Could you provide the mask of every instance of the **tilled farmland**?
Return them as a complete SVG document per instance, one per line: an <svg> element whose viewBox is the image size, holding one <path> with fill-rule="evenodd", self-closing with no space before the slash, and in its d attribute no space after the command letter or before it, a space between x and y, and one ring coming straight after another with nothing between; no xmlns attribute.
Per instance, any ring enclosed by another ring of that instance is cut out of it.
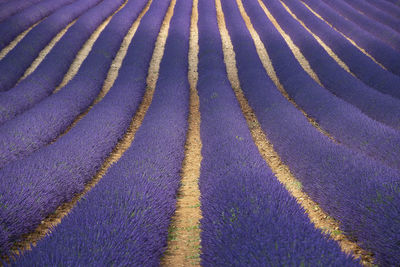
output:
<svg viewBox="0 0 400 267"><path fill-rule="evenodd" d="M393 0L0 0L0 265L9 266L400 266L400 1Z"/></svg>

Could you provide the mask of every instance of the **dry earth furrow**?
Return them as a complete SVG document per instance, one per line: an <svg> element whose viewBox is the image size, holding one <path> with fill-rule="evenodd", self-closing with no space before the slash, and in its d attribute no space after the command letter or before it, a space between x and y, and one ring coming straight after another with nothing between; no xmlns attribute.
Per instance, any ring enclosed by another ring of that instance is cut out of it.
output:
<svg viewBox="0 0 400 267"><path fill-rule="evenodd" d="M166 251L162 261L162 266L200 266L200 220L201 216L200 203L200 193L198 185L202 157L201 153L202 145L200 135L200 116L199 107L200 103L196 88L197 86L198 74L197 70L199 45L198 47L198 31L197 27L198 15L197 10L198 0L193 0L189 46L189 68L188 77L190 85L190 100L187 137L185 148L185 156L181 172L181 185L178 192L176 208L169 231L169 238Z"/></svg>
<svg viewBox="0 0 400 267"><path fill-rule="evenodd" d="M341 248L345 253L352 254L357 258L361 258L364 265L371 265L372 261L371 254L363 250L339 231L339 223L329 216L306 194L302 191L299 185L300 183L290 171L290 170L282 161L263 131L254 112L248 103L241 88L236 66L235 53L225 24L224 15L220 4L220 0L216 0L217 6L218 21L220 26L221 37L223 41L223 47L225 62L227 68L228 76L252 135L252 137L261 155L272 170L277 178L304 209L315 227L328 234L333 240L337 241ZM245 11L241 0L236 0L243 18L248 16ZM246 24L249 22L247 19Z"/></svg>

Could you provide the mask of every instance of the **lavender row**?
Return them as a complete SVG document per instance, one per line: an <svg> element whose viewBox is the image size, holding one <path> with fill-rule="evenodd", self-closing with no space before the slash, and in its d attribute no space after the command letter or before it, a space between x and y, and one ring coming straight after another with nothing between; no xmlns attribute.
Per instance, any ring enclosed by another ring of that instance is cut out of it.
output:
<svg viewBox="0 0 400 267"><path fill-rule="evenodd" d="M295 58L292 52L282 37L264 13L264 18L257 17L259 20L263 20L263 25L258 25L260 35L268 53L277 76L290 98L312 118L325 130L338 141L346 145L353 150L367 154L367 155L384 163L393 168L400 169L400 133L393 129L370 118L364 114L358 109L333 94L316 83L306 72ZM273 0L264 0L264 3L272 8L277 3ZM338 91L337 84L333 90Z"/></svg>
<svg viewBox="0 0 400 267"><path fill-rule="evenodd" d="M77 0L43 0L37 4L32 6L0 23L0 50L7 46L11 41L24 31L34 24L52 13L62 7L68 4L75 2Z"/></svg>
<svg viewBox="0 0 400 267"><path fill-rule="evenodd" d="M311 37L309 32L294 19L291 16L278 1L268 1L268 8L281 27L289 36L305 57L323 85L327 89L334 95L343 99L349 103L355 106L367 115L375 120L382 122L396 129L400 130L400 100L381 93L369 87L340 67L318 43L315 39ZM400 90L395 91L400 95ZM326 106L327 110L331 107Z"/></svg>
<svg viewBox="0 0 400 267"><path fill-rule="evenodd" d="M400 33L400 20L397 18L391 16L386 13L378 8L370 4L364 0L355 0L353 1L345 0L347 4L351 5L352 7L370 18L370 19L375 20L383 24Z"/></svg>
<svg viewBox="0 0 400 267"><path fill-rule="evenodd" d="M328 0L324 0L324 2L339 13L343 18L353 22L357 25L362 29L368 32L382 40L393 48L397 50L398 54L400 51L400 33L394 30L388 26L382 24L361 14L355 10L350 5L345 2L341 0L336 1Z"/></svg>
<svg viewBox="0 0 400 267"><path fill-rule="evenodd" d="M129 127L132 118L137 109L146 87L146 76L155 41L161 25L163 15L167 11L168 1L155 1L144 17L135 35L116 82L110 91L101 102L97 105L74 127L65 135L60 138L54 143L41 149L23 160L16 161L0 170L0 191L2 205L0 211L0 251L7 251L24 234L33 231L37 225L63 203L71 200L75 194L81 192L86 184L100 168L102 164ZM135 1L135 6L143 6L145 2Z"/></svg>
<svg viewBox="0 0 400 267"><path fill-rule="evenodd" d="M58 10L44 20L37 26L30 31L13 49L0 61L0 91L6 91L13 87L24 73L40 52L57 34L76 18L95 5L103 0L81 0L73 3Z"/></svg>
<svg viewBox="0 0 400 267"><path fill-rule="evenodd" d="M373 57L381 64L390 71L400 76L400 56L399 52L381 40L369 33L363 30L351 21L345 19L334 11L326 4L322 1L314 0L300 0L305 3L321 16L326 21L355 42L358 46L362 48Z"/></svg>
<svg viewBox="0 0 400 267"><path fill-rule="evenodd" d="M400 4L398 0L386 0L386 1L394 4L395 5L400 6Z"/></svg>
<svg viewBox="0 0 400 267"><path fill-rule="evenodd" d="M31 6L43 0L15 0L5 3L4 3L0 1L0 21L2 21L15 14L30 6Z"/></svg>
<svg viewBox="0 0 400 267"><path fill-rule="evenodd" d="M28 76L9 91L0 93L0 125L28 109L52 93L54 89L62 80L69 67L82 46L85 42L104 19L117 9L123 2L123 0L104 0L102 3L83 14L57 43L33 73Z"/></svg>
<svg viewBox="0 0 400 267"><path fill-rule="evenodd" d="M335 30L315 16L299 1L287 0L282 0L300 20L315 34L325 42L349 68L351 72L355 74L359 79L369 86L378 90L384 93L400 99L400 90L399 92L400 77L390 72L383 69L349 42L348 40Z"/></svg>
<svg viewBox="0 0 400 267"><path fill-rule="evenodd" d="M249 32L243 30L239 40L234 41L235 52L242 48L245 52L240 58L237 52L237 61L239 76L244 93L255 113L262 128L285 164L289 166L290 170L302 184L302 188L322 209L340 222L340 229L362 247L375 253L375 257L378 263L385 265L393 265L400 260L400 246L397 241L400 235L400 225L397 220L400 216L399 173L363 155L350 150L346 147L335 143L327 137L316 130L296 108L284 98L272 84L270 79L266 74L258 57ZM267 20L257 1L243 1L246 10L249 15L256 30L261 33L266 29ZM237 12L226 12L227 23L233 36L233 29L246 27ZM273 39L271 32L267 34L261 34L261 40L266 43L266 39ZM280 53L281 44L275 43L276 53ZM293 65L287 64L287 69Z"/></svg>
<svg viewBox="0 0 400 267"><path fill-rule="evenodd" d="M46 98L35 106L9 121L0 126L0 168L15 160L20 159L30 154L41 147L49 143L62 133L74 120L77 116L86 110L100 92L104 81L105 80L112 61L116 55L124 38L143 7L144 1L138 3L134 0L130 0L124 8L113 17L109 24L99 37L93 46L88 56L81 66L78 72L72 80L58 92Z"/></svg>
<svg viewBox="0 0 400 267"><path fill-rule="evenodd" d="M188 116L189 86L187 79L187 62L191 1L178 0L170 26L169 33L152 102L130 148L124 154L100 181L76 206L62 222L48 237L41 241L33 251L26 254L15 264L19 266L31 266L35 264L43 266L97 266L101 265L132 266L158 266L160 257L165 250L170 219L175 209L175 200L180 178L180 171L183 158ZM128 90L138 90L131 86Z"/></svg>
<svg viewBox="0 0 400 267"><path fill-rule="evenodd" d="M400 19L400 8L399 6L384 0L365 0L369 3L389 14L394 17L398 19Z"/></svg>
<svg viewBox="0 0 400 267"><path fill-rule="evenodd" d="M202 266L308 266L330 265L345 266L357 266L357 263L345 255L334 241L328 239L312 225L304 211L277 180L260 155L254 143L240 108L227 78L215 10L214 0L206 0L199 5L199 76L198 91L200 100L202 152L203 157L200 176L201 206L202 213L201 226ZM225 9L225 13L231 13L234 2L222 1ZM248 53L243 48L242 53Z"/></svg>

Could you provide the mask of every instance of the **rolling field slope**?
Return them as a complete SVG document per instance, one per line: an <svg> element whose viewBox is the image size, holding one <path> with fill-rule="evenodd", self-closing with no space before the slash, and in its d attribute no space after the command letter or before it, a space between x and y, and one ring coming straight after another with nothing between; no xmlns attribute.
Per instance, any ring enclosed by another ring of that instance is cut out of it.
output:
<svg viewBox="0 0 400 267"><path fill-rule="evenodd" d="M0 0L0 266L348 266L397 266L400 262L400 2L392 0L55 0Z"/></svg>

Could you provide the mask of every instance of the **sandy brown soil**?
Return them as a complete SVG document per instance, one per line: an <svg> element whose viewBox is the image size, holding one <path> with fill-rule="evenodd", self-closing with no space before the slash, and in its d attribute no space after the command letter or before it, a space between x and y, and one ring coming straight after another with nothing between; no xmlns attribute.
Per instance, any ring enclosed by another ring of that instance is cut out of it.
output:
<svg viewBox="0 0 400 267"><path fill-rule="evenodd" d="M370 253L363 250L341 233L338 222L329 216L319 207L317 203L310 199L301 189L301 184L282 161L263 131L252 109L249 105L240 86L240 82L238 77L236 65L235 55L228 31L225 26L224 17L220 4L220 0L216 0L221 34L223 40L224 54L229 79L233 88L249 127L254 141L257 146L260 153L272 170L277 178L285 187L289 192L305 210L311 221L315 226L323 232L328 234L333 240L337 241L343 251L356 257L362 259L363 264L368 265L372 264L372 258ZM243 7L241 0L236 0L243 17L247 16ZM247 18L246 23L248 27L250 22Z"/></svg>
<svg viewBox="0 0 400 267"><path fill-rule="evenodd" d="M199 222L201 217L200 200L200 192L198 186L198 182L202 157L201 152L202 145L200 135L200 125L199 98L196 90L198 75L197 71L198 59L198 32L197 25L198 17L197 10L198 0L194 0L192 10L190 40L189 57L189 70L188 75L190 86L190 108L189 113L187 138L185 148L185 156L181 172L181 184L177 198L177 207L170 226L168 243L166 252L162 260L162 266L200 266L200 231Z"/></svg>
<svg viewBox="0 0 400 267"><path fill-rule="evenodd" d="M357 45L357 43L347 36L340 31L331 24L323 19L321 16L305 3L301 1L301 3L305 5L313 14L321 20L323 21L339 33L344 37L352 44L357 48L363 53L370 58L377 64L382 68L386 70L386 68L380 63L371 55L366 51L364 49Z"/></svg>

